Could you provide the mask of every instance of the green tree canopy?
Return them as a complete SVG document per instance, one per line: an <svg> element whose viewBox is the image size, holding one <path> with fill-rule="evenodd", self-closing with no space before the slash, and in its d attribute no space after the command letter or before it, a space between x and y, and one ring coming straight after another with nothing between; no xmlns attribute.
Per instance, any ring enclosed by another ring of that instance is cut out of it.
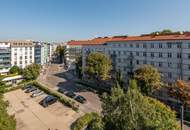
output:
<svg viewBox="0 0 190 130"><path fill-rule="evenodd" d="M147 97L143 96L138 89L137 84L135 80L131 80L129 85L127 93L123 93L125 92L119 87L118 86L113 88L111 92L111 95L104 95L102 109L103 107L102 115L103 113L103 120L105 123L105 130L141 130L143 129L148 130L179 130L179 127L176 120L175 113L169 108L160 102L154 99Z"/></svg>
<svg viewBox="0 0 190 130"><path fill-rule="evenodd" d="M76 68L76 72L79 78L82 78L82 56L79 56L76 60L76 64L75 62Z"/></svg>
<svg viewBox="0 0 190 130"><path fill-rule="evenodd" d="M63 63L63 59L65 64L66 63L65 59L65 55L66 51L64 46L59 45L58 47L57 45L56 51L55 51L57 56L59 57L60 63Z"/></svg>
<svg viewBox="0 0 190 130"><path fill-rule="evenodd" d="M23 71L23 75L26 80L33 80L37 79L38 75L39 77L40 71L40 65L36 64L32 64L30 65L25 67Z"/></svg>
<svg viewBox="0 0 190 130"><path fill-rule="evenodd" d="M105 80L110 78L111 62L111 61L108 56L105 55L105 54L98 52L94 52L96 53L90 53L87 58L87 64L86 71L88 75L92 78L97 79Z"/></svg>
<svg viewBox="0 0 190 130"><path fill-rule="evenodd" d="M162 86L161 80L161 76L158 70L154 67L150 65L144 65L142 66L136 70L135 69L134 75L134 79L136 79L139 87L140 87L141 92L146 95L149 95L157 89Z"/></svg>
<svg viewBox="0 0 190 130"><path fill-rule="evenodd" d="M9 71L10 74L21 74L22 73L22 69L15 65L16 66L12 66Z"/></svg>

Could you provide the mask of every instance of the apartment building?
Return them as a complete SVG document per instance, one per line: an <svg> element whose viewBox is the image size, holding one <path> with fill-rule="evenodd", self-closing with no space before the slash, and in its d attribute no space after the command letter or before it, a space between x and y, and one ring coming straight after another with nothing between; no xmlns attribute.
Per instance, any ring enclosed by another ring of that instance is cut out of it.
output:
<svg viewBox="0 0 190 130"><path fill-rule="evenodd" d="M35 53L35 63L42 65L46 64L50 62L51 57L52 53L51 55L52 51L51 48L51 44L42 42L34 42L35 46L35 47L34 51L35 49L34 55Z"/></svg>
<svg viewBox="0 0 190 130"><path fill-rule="evenodd" d="M160 71L162 75L162 79L166 82L170 83L174 83L178 79L189 81L190 79L190 33L177 33L179 34L157 35L150 35L117 37L113 37L108 41L103 44L99 45L92 45L94 46L89 45L83 46L82 57L83 55L83 69L86 65L86 58L90 52L100 52L104 53L109 56L112 60L113 68L114 71L121 71L125 80L127 82L131 74L140 66L144 64L149 64L155 66Z"/></svg>
<svg viewBox="0 0 190 130"><path fill-rule="evenodd" d="M34 63L34 46L33 41L13 41L9 42L11 43L11 64L12 66L16 65L22 68L26 67L26 66L31 64Z"/></svg>
<svg viewBox="0 0 190 130"><path fill-rule="evenodd" d="M74 69L75 67L75 63L76 59L80 56L82 56L82 50L83 46L90 45L90 46L102 44L106 41L110 40L110 38L108 37L97 37L99 38L95 38L91 40L84 40L78 41L72 40L67 43L66 48L66 59L67 65L68 65L70 69Z"/></svg>
<svg viewBox="0 0 190 130"><path fill-rule="evenodd" d="M0 74L6 74L9 70L11 66L11 56L10 43L8 42L0 42Z"/></svg>

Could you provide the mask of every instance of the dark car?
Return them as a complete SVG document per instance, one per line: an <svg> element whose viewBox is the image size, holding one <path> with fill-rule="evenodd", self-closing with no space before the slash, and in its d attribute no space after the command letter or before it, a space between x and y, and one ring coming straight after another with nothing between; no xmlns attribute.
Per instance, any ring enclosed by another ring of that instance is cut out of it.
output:
<svg viewBox="0 0 190 130"><path fill-rule="evenodd" d="M42 100L41 100L39 104L43 106L43 107L47 107L52 104L56 102L58 99L55 97L51 95L49 95L46 97Z"/></svg>
<svg viewBox="0 0 190 130"><path fill-rule="evenodd" d="M64 94L66 91L64 88L59 88L57 91Z"/></svg>
<svg viewBox="0 0 190 130"><path fill-rule="evenodd" d="M74 99L77 101L81 103L86 103L86 99L83 97L79 95Z"/></svg>
<svg viewBox="0 0 190 130"><path fill-rule="evenodd" d="M65 95L71 98L73 98L77 95L76 94L72 92L69 92L65 93Z"/></svg>
<svg viewBox="0 0 190 130"><path fill-rule="evenodd" d="M29 93L37 90L37 88L33 86L28 88L27 88L25 92L25 93Z"/></svg>
<svg viewBox="0 0 190 130"><path fill-rule="evenodd" d="M22 88L22 90L24 90L28 89L32 87L32 85L28 85Z"/></svg>

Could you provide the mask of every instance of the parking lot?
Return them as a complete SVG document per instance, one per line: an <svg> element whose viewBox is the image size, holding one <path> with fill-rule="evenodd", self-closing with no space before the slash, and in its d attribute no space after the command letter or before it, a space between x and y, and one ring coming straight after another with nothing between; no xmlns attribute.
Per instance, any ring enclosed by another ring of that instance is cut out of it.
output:
<svg viewBox="0 0 190 130"><path fill-rule="evenodd" d="M58 90L59 88L63 88L68 91L74 92L76 95L80 95L84 97L87 101L86 103L78 105L80 106L79 108L82 112L87 113L92 112L96 112L100 113L101 111L101 103L100 99L97 94L96 94L92 92L84 90L86 89L81 89L73 80L75 77L72 75L64 71L63 67L59 67L59 65L53 64L52 63L45 71L45 73L41 74L38 79L39 82L44 85L50 88L51 89Z"/></svg>
<svg viewBox="0 0 190 130"><path fill-rule="evenodd" d="M8 112L12 115L16 115L15 116L17 123L17 130L69 130L72 123L73 122L79 117L80 117L82 113L77 113L70 108L67 107L57 101L57 102L51 105L46 108L42 107L39 103L45 96L46 98L46 94L41 95L37 97L33 98L30 97L31 93L24 93L24 91L20 89L15 91L9 92L4 95L5 99L9 101L10 105L8 108Z"/></svg>

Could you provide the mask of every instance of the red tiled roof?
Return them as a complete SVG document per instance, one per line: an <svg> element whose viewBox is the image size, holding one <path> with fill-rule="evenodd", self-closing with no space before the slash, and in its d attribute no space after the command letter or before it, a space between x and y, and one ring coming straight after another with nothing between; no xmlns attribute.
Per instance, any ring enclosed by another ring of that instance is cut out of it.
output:
<svg viewBox="0 0 190 130"><path fill-rule="evenodd" d="M87 45L94 45L103 44L108 41L112 39L110 37L106 37L104 38L95 38L91 40L81 41L75 41L73 40L68 42L68 45L74 45L72 46L77 45L82 45L80 46Z"/></svg>
<svg viewBox="0 0 190 130"><path fill-rule="evenodd" d="M116 38L118 37L113 38L110 40L108 41L110 42L129 41L164 41L168 40L166 41L173 40L190 40L190 35L189 33L187 34L183 34L167 35L151 35L137 36L121 37Z"/></svg>
<svg viewBox="0 0 190 130"><path fill-rule="evenodd" d="M68 42L68 45L82 45L80 46L89 45L93 45L104 44L106 42L112 42L129 41L162 41L179 40L190 40L190 33L186 33L182 34L175 34L159 35L150 35L134 36L117 36L113 37L95 38L91 40L81 41L75 41L73 40Z"/></svg>

